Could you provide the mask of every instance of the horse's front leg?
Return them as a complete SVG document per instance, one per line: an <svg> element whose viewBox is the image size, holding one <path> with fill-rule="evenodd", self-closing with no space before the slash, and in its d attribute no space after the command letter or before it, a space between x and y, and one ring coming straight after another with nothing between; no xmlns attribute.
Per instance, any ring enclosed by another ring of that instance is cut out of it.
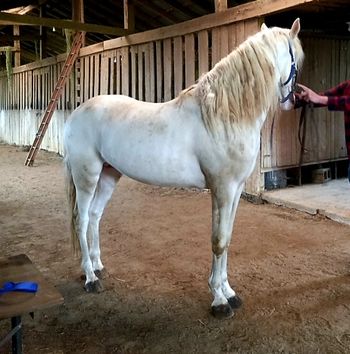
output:
<svg viewBox="0 0 350 354"><path fill-rule="evenodd" d="M231 238L234 220L242 189L242 185L238 186L233 183L224 183L212 189L212 248L213 254L212 271L209 280L209 286L214 297L212 305L212 312L215 317L222 318L232 317L233 313L233 309L237 308L241 305L241 301L229 284L227 274L227 253Z"/></svg>
<svg viewBox="0 0 350 354"><path fill-rule="evenodd" d="M231 287L228 280L227 270L228 254L228 246L224 251L222 261L222 288L225 296L232 309L237 309L242 305L242 301L240 298ZM229 245L230 243L233 231L233 227L236 215L237 208L239 204L241 194L243 187L242 183L237 189L234 199L232 207L232 214L230 218L231 226L230 224L231 231L229 235Z"/></svg>

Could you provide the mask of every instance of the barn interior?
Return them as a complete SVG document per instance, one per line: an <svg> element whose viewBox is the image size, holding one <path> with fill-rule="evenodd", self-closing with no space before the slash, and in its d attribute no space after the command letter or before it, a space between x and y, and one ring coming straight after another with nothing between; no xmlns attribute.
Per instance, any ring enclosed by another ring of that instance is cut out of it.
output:
<svg viewBox="0 0 350 354"><path fill-rule="evenodd" d="M220 1L204 0L175 1L153 0L148 1L132 0L109 0L97 2L92 0L73 0L69 1L49 0L2 0L0 4L0 37L1 41L0 70L6 70L6 48L12 48L14 67L66 53L67 35L64 29L86 30L85 47L122 36L177 24L230 8L236 8L253 1ZM308 0L306 1L294 1L295 5L286 10L273 8L272 12L263 16L259 15L259 5L256 9L256 16L269 26L289 27L295 18L299 17L302 25L301 40L308 43L305 52L307 58L311 48L313 61L307 59L306 66L300 76L300 81L311 85L316 91L350 78L350 67L344 58L350 58L350 16L348 0ZM344 150L344 143L340 143L342 151L313 158L319 154L315 152L312 158L305 155L303 150L308 150L308 146L301 147L300 136L293 145L293 158L278 162L279 156L287 154L282 151L285 136L278 126L274 134L277 140L270 152L267 142L262 150L262 169L265 189L262 198L271 202L276 194L275 202L288 197L288 187L300 186L313 188L313 195L324 195L328 199L317 202L327 207L333 204L335 209L346 209L346 205L339 205L343 189L349 187L343 183L346 176L348 160ZM308 112L310 122L314 124L315 119L341 119L341 114L330 118L323 112ZM335 42L345 56L329 55L328 51ZM323 137L318 133L309 152L321 145ZM315 170L326 171L318 182L314 180ZM300 195L301 201L289 201L294 206L305 203L305 192ZM332 184L336 187L337 193L325 189ZM336 202L328 203L330 195L334 195ZM341 217L350 220L350 208L346 215ZM318 56L326 58L320 63L316 60ZM272 155L277 155L275 163L271 163ZM314 207L313 212L318 214L320 207ZM321 40L320 44L312 45L315 40ZM269 162L265 164L264 160L267 155ZM325 123L320 129L329 127ZM341 66L340 72L334 69ZM350 205L347 199L343 203ZM280 194L286 192L286 197ZM309 73L313 70L313 76Z"/></svg>
<svg viewBox="0 0 350 354"><path fill-rule="evenodd" d="M180 1L152 0L148 1L132 0L127 1L109 0L98 2L91 0L70 0L66 1L52 0L2 0L0 4L0 35L2 47L14 45L14 40L20 39L20 63L24 64L47 57L55 56L65 52L66 42L63 29L65 24L59 20L72 20L77 19L88 24L95 24L124 29L124 3L128 4L133 18L132 29L129 33L136 33L179 23L203 16L217 11L216 7L232 8L253 1L251 0L234 0L218 1L208 0L196 1L192 0ZM331 1L319 0L304 2L300 5L287 11L280 11L264 18L267 25L284 27L291 24L295 18L300 17L302 25L302 32L324 37L334 36L338 38L348 38L350 26L349 4L347 0L337 0ZM99 32L88 31L86 35L86 46L117 37L113 34L103 33L103 29L99 29ZM55 27L43 19L58 20ZM14 27L17 23L21 26L18 34L14 34ZM83 14L77 14L77 4L83 7ZM24 22L15 15L20 15L29 22ZM4 55L1 56L1 67L4 67ZM42 45L42 54L39 50ZM5 15L14 15L13 17Z"/></svg>
<svg viewBox="0 0 350 354"><path fill-rule="evenodd" d="M203 192L143 186L125 178L112 199L101 225L101 242L104 264L108 270L104 280L105 291L97 295L85 294L79 260L73 256L68 240L66 197L63 186L62 153L59 138L63 124L72 108L104 89L109 94L120 93L123 88L123 59L129 54L128 74L143 84L128 87L130 93L158 102L163 102L166 82L173 94L193 79L198 68L199 39L203 39L206 46L201 54L207 69L247 36L256 32L263 21L269 26L289 27L298 16L301 20L301 38L307 58L297 80L319 91L350 78L350 21L349 0L72 0L0 0L0 216L2 257L22 253L30 257L44 276L64 297L64 305L25 314L23 324L12 321L13 330L5 337L9 324L0 316L0 352L10 351L10 334L22 330L25 353L257 353L348 353L350 345L349 261L350 185L346 177L348 160L346 154L342 113L332 114L325 109L306 109L303 121L299 110L268 118L261 134L261 150L252 179L247 181L246 198L268 204L257 205L241 200L230 253L228 271L244 301L243 311L237 311L232 320L220 322L211 318L208 308L207 278L210 266L210 245L206 240L211 229L210 194ZM33 168L26 167L23 162L35 135L65 61L74 30L85 32L85 47L80 50L79 68L67 82L43 143L41 152ZM151 55L155 59L168 56L158 87L147 72ZM19 307L27 305L29 297L40 302L39 295L18 293ZM7 312L16 301L0 294L0 306ZM80 100L76 100L78 74L89 77L79 82ZM53 303L53 293L41 285L40 290ZM184 70L176 78L174 61ZM1 261L0 280L7 269ZM146 90L148 86L157 92L152 95ZM187 66L194 70L187 75ZM235 38L232 47L228 42Z"/></svg>

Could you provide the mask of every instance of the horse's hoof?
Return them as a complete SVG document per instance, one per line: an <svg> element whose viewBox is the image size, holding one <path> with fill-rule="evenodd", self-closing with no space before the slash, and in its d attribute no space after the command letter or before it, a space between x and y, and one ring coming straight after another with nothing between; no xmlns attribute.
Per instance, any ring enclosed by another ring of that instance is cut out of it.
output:
<svg viewBox="0 0 350 354"><path fill-rule="evenodd" d="M234 314L233 310L229 304L221 304L223 305L213 306L212 305L211 310L214 317L218 319L226 319L232 317Z"/></svg>
<svg viewBox="0 0 350 354"><path fill-rule="evenodd" d="M84 289L85 287L86 292L91 293L99 293L103 291L103 287L101 282L99 280L95 280L97 281L90 282L86 284L85 283Z"/></svg>
<svg viewBox="0 0 350 354"><path fill-rule="evenodd" d="M240 308L243 303L243 302L239 296L238 295L234 295L236 296L231 297L228 299L227 300L229 304L232 309L236 309Z"/></svg>
<svg viewBox="0 0 350 354"><path fill-rule="evenodd" d="M104 279L106 276L107 272L105 268L100 269L102 270L95 270L94 273L99 279Z"/></svg>

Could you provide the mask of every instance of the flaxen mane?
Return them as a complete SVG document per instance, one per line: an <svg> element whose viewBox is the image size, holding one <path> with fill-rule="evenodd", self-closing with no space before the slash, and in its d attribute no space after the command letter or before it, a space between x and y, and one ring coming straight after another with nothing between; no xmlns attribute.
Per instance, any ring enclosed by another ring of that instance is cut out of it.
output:
<svg viewBox="0 0 350 354"><path fill-rule="evenodd" d="M278 101L278 88L275 77L277 57L277 47L283 40L288 47L289 30L273 28L261 32L249 38L214 66L212 70L200 78L192 93L197 96L201 103L203 120L208 130L214 133L219 125L226 128L232 126L239 121L252 122L264 112L275 111ZM303 52L299 39L296 38L290 42L298 62L303 59Z"/></svg>

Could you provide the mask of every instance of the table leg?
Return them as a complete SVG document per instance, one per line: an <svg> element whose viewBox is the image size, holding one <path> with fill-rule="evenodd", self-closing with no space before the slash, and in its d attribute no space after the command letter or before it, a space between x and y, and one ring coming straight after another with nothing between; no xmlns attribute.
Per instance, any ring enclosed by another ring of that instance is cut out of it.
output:
<svg viewBox="0 0 350 354"><path fill-rule="evenodd" d="M11 317L11 325L12 329L18 328L16 332L14 334L12 338L12 353L15 354L22 354L22 335L21 320L21 316Z"/></svg>

